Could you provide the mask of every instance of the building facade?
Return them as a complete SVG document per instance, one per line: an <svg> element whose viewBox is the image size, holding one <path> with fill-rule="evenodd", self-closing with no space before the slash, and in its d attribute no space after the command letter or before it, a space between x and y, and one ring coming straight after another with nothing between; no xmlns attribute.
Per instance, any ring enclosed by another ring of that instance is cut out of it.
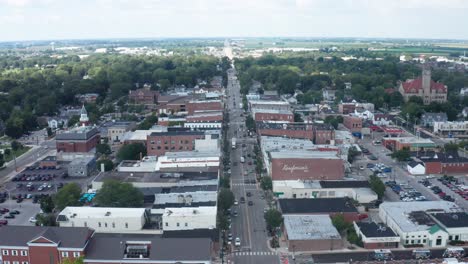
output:
<svg viewBox="0 0 468 264"><path fill-rule="evenodd" d="M415 96L421 98L424 104L427 105L433 102L442 103L447 101L447 86L442 83L434 82L431 78L431 71L428 67L424 67L422 72L422 76L416 79L408 80L404 82L400 82L399 87L399 91L402 95L406 103L411 97Z"/></svg>
<svg viewBox="0 0 468 264"><path fill-rule="evenodd" d="M81 126L62 133L56 135L56 146L57 152L89 152L95 148L100 141L100 135L98 129L94 127L86 127Z"/></svg>
<svg viewBox="0 0 468 264"><path fill-rule="evenodd" d="M130 90L129 93L129 100L131 103L138 104L142 104L149 105L157 103L159 92L151 90L149 86L148 87L135 90Z"/></svg>
<svg viewBox="0 0 468 264"><path fill-rule="evenodd" d="M358 117L352 116L344 116L343 119L343 125L347 128L352 132L354 133L356 132L360 133L362 129L362 119Z"/></svg>
<svg viewBox="0 0 468 264"><path fill-rule="evenodd" d="M451 137L463 137L468 136L468 121L460 121L458 122L434 122L433 125L433 132L437 135Z"/></svg>
<svg viewBox="0 0 468 264"><path fill-rule="evenodd" d="M172 132L151 133L147 138L146 147L147 145L147 155L152 156L163 156L166 152L189 151L195 149L195 140L205 138L205 133L201 131L170 131Z"/></svg>
<svg viewBox="0 0 468 264"><path fill-rule="evenodd" d="M187 106L187 112L190 116L198 112L209 112L214 111L218 112L223 110L223 105L221 101L222 100L201 100L197 101L189 101L186 106Z"/></svg>

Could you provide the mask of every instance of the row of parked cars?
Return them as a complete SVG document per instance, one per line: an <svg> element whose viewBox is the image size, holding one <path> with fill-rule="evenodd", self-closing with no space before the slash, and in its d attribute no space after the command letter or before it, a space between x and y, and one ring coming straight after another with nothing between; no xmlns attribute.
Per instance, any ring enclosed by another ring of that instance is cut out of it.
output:
<svg viewBox="0 0 468 264"><path fill-rule="evenodd" d="M1 208L0 211L0 215L3 215L3 218L7 219L11 219L15 218L16 215L20 214L20 211L16 210L10 210L6 208ZM0 220L0 226L3 225L7 225L8 223L8 221L6 220Z"/></svg>
<svg viewBox="0 0 468 264"><path fill-rule="evenodd" d="M384 183L386 184L385 185L391 188L395 193L399 195L401 201L407 202L416 201L427 201L427 198L419 192L414 189L414 188L407 186L404 185L395 181L388 181Z"/></svg>
<svg viewBox="0 0 468 264"><path fill-rule="evenodd" d="M448 195L444 192L443 192L441 188L437 186L432 184L428 179L424 179L426 180L421 181L421 184L430 189L433 193L437 195L442 199L446 201L450 201L451 202L455 201L455 200L452 196Z"/></svg>
<svg viewBox="0 0 468 264"><path fill-rule="evenodd" d="M468 200L468 186L465 185L460 183L458 179L452 176L444 176L440 178L437 179L448 188L457 194L462 198L466 200Z"/></svg>

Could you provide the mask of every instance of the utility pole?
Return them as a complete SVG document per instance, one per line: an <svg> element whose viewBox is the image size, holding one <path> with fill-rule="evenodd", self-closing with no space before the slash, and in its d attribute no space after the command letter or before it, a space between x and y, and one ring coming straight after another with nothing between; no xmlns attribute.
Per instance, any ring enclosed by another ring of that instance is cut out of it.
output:
<svg viewBox="0 0 468 264"><path fill-rule="evenodd" d="M16 159L16 155L14 153L14 161L15 171L18 172Z"/></svg>

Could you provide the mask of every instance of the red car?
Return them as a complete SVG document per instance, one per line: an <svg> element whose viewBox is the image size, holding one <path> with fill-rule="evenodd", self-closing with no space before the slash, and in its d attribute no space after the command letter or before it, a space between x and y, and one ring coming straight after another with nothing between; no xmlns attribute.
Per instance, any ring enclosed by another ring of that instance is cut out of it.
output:
<svg viewBox="0 0 468 264"><path fill-rule="evenodd" d="M8 223L8 221L6 220L0 220L0 226L7 225Z"/></svg>
<svg viewBox="0 0 468 264"><path fill-rule="evenodd" d="M3 214L9 212L9 209L5 208L1 208L3 209L0 209L0 213Z"/></svg>
<svg viewBox="0 0 468 264"><path fill-rule="evenodd" d="M441 192L437 195L439 195L440 198L441 196L441 198L446 196L447 195L443 192Z"/></svg>
<svg viewBox="0 0 468 264"><path fill-rule="evenodd" d="M366 214L359 214L358 219L361 220L369 218L368 217L368 215Z"/></svg>

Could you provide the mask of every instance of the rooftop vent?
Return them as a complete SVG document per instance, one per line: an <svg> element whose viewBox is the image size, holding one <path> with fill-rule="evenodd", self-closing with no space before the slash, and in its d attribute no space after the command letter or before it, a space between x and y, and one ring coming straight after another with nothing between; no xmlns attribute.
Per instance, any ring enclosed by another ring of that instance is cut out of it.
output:
<svg viewBox="0 0 468 264"><path fill-rule="evenodd" d="M105 216L110 216L111 214L111 212L109 211L107 212L106 212Z"/></svg>

